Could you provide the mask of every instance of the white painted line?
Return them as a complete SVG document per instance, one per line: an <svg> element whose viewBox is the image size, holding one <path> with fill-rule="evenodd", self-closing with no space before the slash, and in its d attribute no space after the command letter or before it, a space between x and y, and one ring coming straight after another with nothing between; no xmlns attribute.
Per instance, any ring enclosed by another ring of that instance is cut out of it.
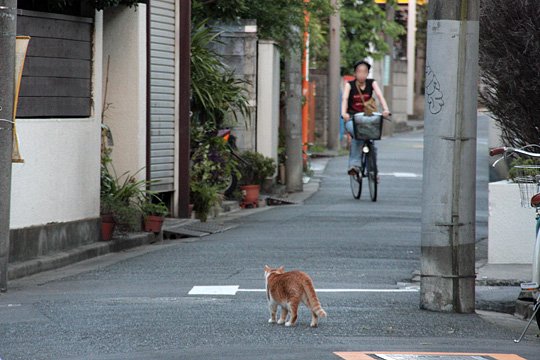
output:
<svg viewBox="0 0 540 360"><path fill-rule="evenodd" d="M420 176L418 175L413 173L403 172L395 172L394 175L396 177L404 177L415 178Z"/></svg>
<svg viewBox="0 0 540 360"><path fill-rule="evenodd" d="M0 304L0 308L5 307L19 307L23 305L21 304Z"/></svg>
<svg viewBox="0 0 540 360"><path fill-rule="evenodd" d="M326 292L330 293L335 292L345 292L345 293L349 292L370 293L390 293L411 292L418 292L418 289L410 288L412 289L316 289L317 292Z"/></svg>
<svg viewBox="0 0 540 360"><path fill-rule="evenodd" d="M391 173L379 173L380 176L393 176L399 178L420 178L423 176L420 174L418 174L406 172L395 172Z"/></svg>
<svg viewBox="0 0 540 360"><path fill-rule="evenodd" d="M236 294L240 286L194 286L187 295L236 295Z"/></svg>
<svg viewBox="0 0 540 360"><path fill-rule="evenodd" d="M191 295L235 295L239 292L266 292L266 289L240 289L239 286L194 286L188 294ZM323 293L404 293L419 292L418 288L385 289L347 289L339 288L337 289L316 289L317 292Z"/></svg>

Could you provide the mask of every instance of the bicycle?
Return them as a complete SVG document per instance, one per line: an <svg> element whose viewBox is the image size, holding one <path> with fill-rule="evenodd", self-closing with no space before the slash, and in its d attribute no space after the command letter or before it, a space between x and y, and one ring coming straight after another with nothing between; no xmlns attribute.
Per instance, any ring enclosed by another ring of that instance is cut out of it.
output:
<svg viewBox="0 0 540 360"><path fill-rule="evenodd" d="M517 165L513 167L515 175L513 181L518 184L520 190L521 206L528 208L535 208L535 212L536 226L535 230L536 238L533 255L532 272L532 282L521 284L521 292L519 299L533 302L534 306L532 316L518 339L513 340L518 344L523 338L533 319L535 319L540 330L540 250L540 165ZM536 158L540 158L540 153L534 153L523 149L535 148L540 149L540 145L528 145L519 149L511 147L501 147L490 149L489 156L504 155L494 162L492 166L495 167L497 163L506 158L508 154L515 153Z"/></svg>
<svg viewBox="0 0 540 360"><path fill-rule="evenodd" d="M354 199L360 199L361 195L363 178L367 178L370 197L372 202L376 202L378 193L378 171L374 141L381 139L382 131L383 117L381 113L373 113L373 116L366 116L362 113L357 113L352 116L353 126L355 139L364 141L361 151L361 165L358 172L350 174L350 186Z"/></svg>
<svg viewBox="0 0 540 360"><path fill-rule="evenodd" d="M362 148L361 161L361 165L358 173L350 175L351 190L355 199L360 199L361 195L363 178L367 177L368 181L368 186L371 199L374 203L377 199L378 182L377 181L378 172L374 149L374 142L371 140L366 140Z"/></svg>

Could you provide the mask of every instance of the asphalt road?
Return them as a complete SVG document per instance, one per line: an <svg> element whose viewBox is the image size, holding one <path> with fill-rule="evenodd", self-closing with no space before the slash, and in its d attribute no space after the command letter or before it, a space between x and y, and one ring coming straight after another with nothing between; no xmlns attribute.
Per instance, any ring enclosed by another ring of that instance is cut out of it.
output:
<svg viewBox="0 0 540 360"><path fill-rule="evenodd" d="M387 292L375 291L402 289L411 279L413 271L419 268L422 167L422 132L399 135L379 142L379 164L381 175L379 199L375 204L363 196L360 201L353 199L349 189L345 157L333 158L314 181L320 181L320 190L302 205L279 206L229 220L238 227L226 232L194 240L166 242L117 254L111 254L66 268L13 282L8 293L0 295L0 358L4 360L19 359L336 359L335 351L438 351L505 353L517 354L529 360L538 359L540 340L530 335L518 346L512 342L523 323L512 318L493 314L444 314L419 310L419 292ZM315 330L309 327L309 315L305 307L301 308L298 326L291 328L269 324L265 293L240 291L233 295L187 295L193 286L236 285L243 289L260 290L264 288L263 268L265 264L303 270L311 275L318 289L370 289L374 292L320 292L319 298L328 315ZM485 237L487 222L487 170L479 166L478 221L478 239ZM480 130L479 157L485 156L485 140Z"/></svg>

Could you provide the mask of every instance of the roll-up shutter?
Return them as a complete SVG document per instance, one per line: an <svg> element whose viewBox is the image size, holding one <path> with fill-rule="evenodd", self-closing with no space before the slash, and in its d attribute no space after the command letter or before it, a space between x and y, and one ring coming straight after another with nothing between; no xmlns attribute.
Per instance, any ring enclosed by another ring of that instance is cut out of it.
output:
<svg viewBox="0 0 540 360"><path fill-rule="evenodd" d="M175 113L175 45L176 41L175 34L175 0L151 0L150 5L150 125L150 179L160 181L152 186L153 190L164 192L174 190Z"/></svg>

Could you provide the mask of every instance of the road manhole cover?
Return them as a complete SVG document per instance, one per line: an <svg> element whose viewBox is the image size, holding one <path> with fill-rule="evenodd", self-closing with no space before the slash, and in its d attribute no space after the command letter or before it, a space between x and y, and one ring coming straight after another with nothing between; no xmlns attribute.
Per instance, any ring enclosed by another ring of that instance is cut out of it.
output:
<svg viewBox="0 0 540 360"><path fill-rule="evenodd" d="M497 360L491 356L481 355L469 355L447 354L442 355L422 354L369 354L375 360Z"/></svg>
<svg viewBox="0 0 540 360"><path fill-rule="evenodd" d="M335 352L334 354L345 360L527 360L515 354L471 353L464 353L418 352L403 353L393 352Z"/></svg>

